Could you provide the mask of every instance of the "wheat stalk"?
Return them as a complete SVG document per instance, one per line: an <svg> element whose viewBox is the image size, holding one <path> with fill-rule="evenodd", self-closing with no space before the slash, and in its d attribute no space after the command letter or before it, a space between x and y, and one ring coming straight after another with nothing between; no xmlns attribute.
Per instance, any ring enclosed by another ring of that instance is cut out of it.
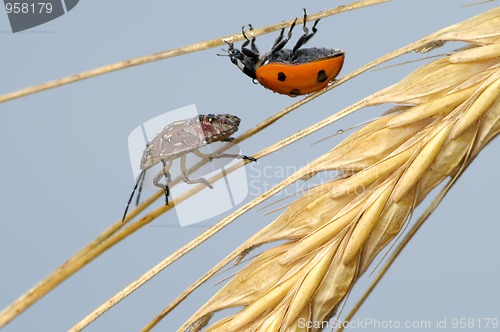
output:
<svg viewBox="0 0 500 332"><path fill-rule="evenodd" d="M286 240L286 243L265 251L241 271L179 329L197 331L207 324L215 312L233 307L244 307L240 311L217 321L207 327L205 331L295 331L306 330L299 322L322 322L332 317L358 278L363 274L379 252L396 237L415 208L438 184L448 178L456 179L479 152L500 130L500 10L498 8L441 31L439 41L460 40L470 42L470 46L422 67L400 82L365 99L362 103L368 106L386 103L397 103L405 106L369 124L294 175L306 179L316 173L328 170L339 170L345 177L316 187L293 203L282 215L239 247L230 257L245 254L251 249L264 243Z"/></svg>

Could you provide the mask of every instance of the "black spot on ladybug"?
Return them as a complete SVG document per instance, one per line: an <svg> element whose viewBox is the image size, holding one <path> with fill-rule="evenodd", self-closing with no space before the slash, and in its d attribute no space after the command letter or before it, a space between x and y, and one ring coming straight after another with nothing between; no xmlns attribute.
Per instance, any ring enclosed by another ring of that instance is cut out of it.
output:
<svg viewBox="0 0 500 332"><path fill-rule="evenodd" d="M297 89L292 89L289 93L290 95L295 96L299 95L301 94L299 90Z"/></svg>
<svg viewBox="0 0 500 332"><path fill-rule="evenodd" d="M316 80L319 83L325 82L327 80L327 76L325 71L324 70L320 70L318 73Z"/></svg>
<svg viewBox="0 0 500 332"><path fill-rule="evenodd" d="M282 82L286 80L286 76L283 72L279 72L278 75L278 80Z"/></svg>

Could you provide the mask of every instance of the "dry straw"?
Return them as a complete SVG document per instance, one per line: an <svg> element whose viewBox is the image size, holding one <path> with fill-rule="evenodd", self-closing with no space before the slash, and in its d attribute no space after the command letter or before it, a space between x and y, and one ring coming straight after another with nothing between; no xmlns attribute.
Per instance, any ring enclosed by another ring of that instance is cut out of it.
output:
<svg viewBox="0 0 500 332"><path fill-rule="evenodd" d="M200 330L215 312L234 307L242 307L240 311L212 323L204 331L302 331L299 321L322 322L332 317L358 278L363 274L379 252L396 237L417 205L442 181L458 177L477 154L500 130L500 10L498 8L441 31L439 41L459 40L469 42L470 46L426 65L407 76L404 80L365 99L363 104L367 106L385 103L397 103L405 106L386 115L353 134L336 147L301 170L298 175L304 179L315 173L327 170L338 170L348 176L315 188L296 201L272 223L240 246L230 257L234 257L264 243L286 240L286 243L265 251L241 271L179 329Z"/></svg>

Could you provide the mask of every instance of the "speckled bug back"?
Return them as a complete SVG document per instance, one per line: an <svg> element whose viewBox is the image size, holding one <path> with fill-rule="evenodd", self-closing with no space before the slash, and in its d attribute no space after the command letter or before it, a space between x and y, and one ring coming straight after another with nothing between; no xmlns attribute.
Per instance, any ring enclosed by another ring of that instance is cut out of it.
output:
<svg viewBox="0 0 500 332"><path fill-rule="evenodd" d="M210 114L208 115L200 115L193 118L175 122L168 125L148 143L142 157L140 167L142 171L136 181L136 183L127 203L122 219L124 223L130 205L137 188L139 187L136 203L138 204L143 181L145 177L146 170L160 163L162 167L153 179L153 184L157 187L165 190L165 204L168 205L169 187L169 170L174 160L180 158L180 167L183 181L188 184L201 183L212 189L213 187L205 178L189 179L189 172L186 166L186 155L191 152L201 158L210 161L214 159L227 158L242 159L256 162L254 157L238 154L221 153L217 152L208 154L205 154L198 150L202 146L220 141L232 141L231 135L237 131L241 120L236 116L228 114L222 114L216 115ZM168 182L160 184L160 181L164 176Z"/></svg>
<svg viewBox="0 0 500 332"><path fill-rule="evenodd" d="M237 131L241 120L236 116L225 114L216 115L210 114L208 115L200 115L193 118L175 122L168 125L150 141L142 156L140 168L145 170L162 161L173 160L183 155L200 147L214 142L227 140L231 135Z"/></svg>

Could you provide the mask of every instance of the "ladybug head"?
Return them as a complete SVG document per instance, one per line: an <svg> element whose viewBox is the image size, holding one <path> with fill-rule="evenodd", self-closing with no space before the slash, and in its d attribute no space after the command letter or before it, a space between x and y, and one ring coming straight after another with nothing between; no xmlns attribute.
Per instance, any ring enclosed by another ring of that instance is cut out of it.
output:
<svg viewBox="0 0 500 332"><path fill-rule="evenodd" d="M199 115L199 119L202 129L204 133L207 144L219 141L227 141L233 133L237 131L241 120L236 116L228 114L220 114L216 115L212 114L206 115Z"/></svg>
<svg viewBox="0 0 500 332"><path fill-rule="evenodd" d="M254 54L249 52L245 52L245 47L240 50L235 48L233 43L226 42L229 47L227 51L230 59L232 63L236 65L240 70L252 79L256 79L256 72L257 64L260 58Z"/></svg>

